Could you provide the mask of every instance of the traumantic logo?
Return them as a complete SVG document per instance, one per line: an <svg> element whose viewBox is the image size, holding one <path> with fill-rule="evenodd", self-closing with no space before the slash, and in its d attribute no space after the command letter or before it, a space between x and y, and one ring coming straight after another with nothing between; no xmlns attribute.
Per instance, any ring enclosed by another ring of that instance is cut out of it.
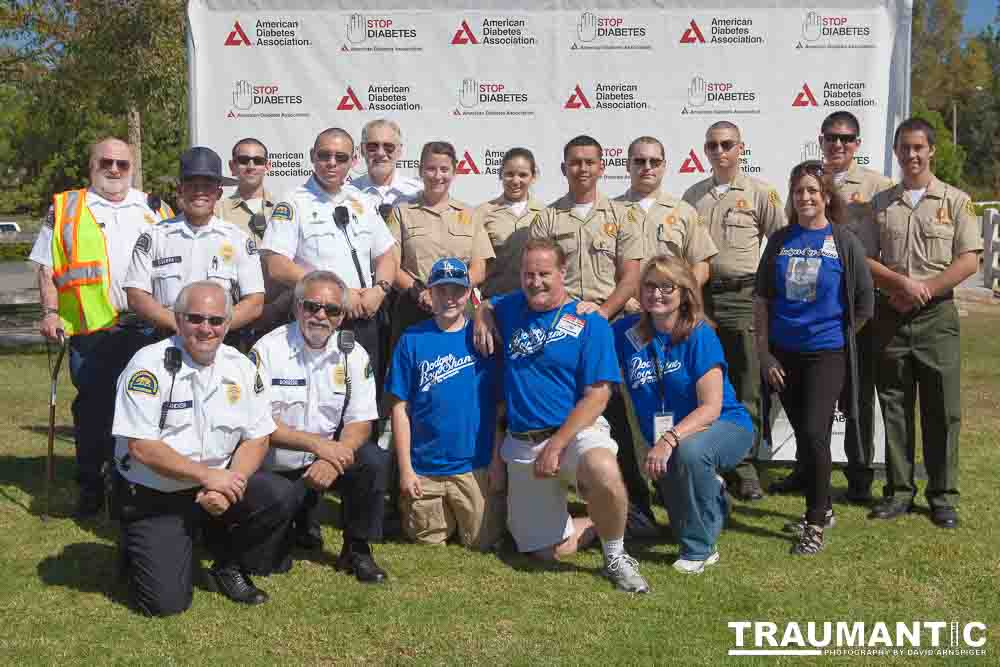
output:
<svg viewBox="0 0 1000 667"><path fill-rule="evenodd" d="M349 85L337 106L337 110L346 111L421 111L423 107L422 103L410 101L414 91L411 86L392 83L373 83L364 88L358 89L365 98L367 103L363 103L361 98L353 87Z"/></svg>
<svg viewBox="0 0 1000 667"><path fill-rule="evenodd" d="M837 15L821 14L814 10L806 13L802 22L801 34L796 49L870 49L875 47L871 25L858 19L841 14Z"/></svg>
<svg viewBox="0 0 1000 667"><path fill-rule="evenodd" d="M516 89L501 81L483 81L472 78L464 78L458 89L458 105L453 112L453 116L527 116L534 115L535 111L524 107L529 103L529 97L526 91Z"/></svg>
<svg viewBox="0 0 1000 667"><path fill-rule="evenodd" d="M731 80L707 80L700 75L695 75L691 80L687 90L689 104L682 109L681 115L694 114L760 114L757 92L749 87L739 85Z"/></svg>
<svg viewBox="0 0 1000 667"><path fill-rule="evenodd" d="M256 117L285 118L308 117L310 112L296 112L286 111L290 107L295 107L303 104L303 96L295 94L287 94L278 83L262 84L255 84L245 79L234 82L232 93L232 107L226 117L231 118L247 118Z"/></svg>
<svg viewBox="0 0 1000 667"><path fill-rule="evenodd" d="M651 108L650 104L644 99L638 84L615 82L597 82L592 89L585 88L578 83L564 105L564 109L593 109L616 110L647 110Z"/></svg>
<svg viewBox="0 0 1000 667"><path fill-rule="evenodd" d="M748 16L740 16L715 16L699 21L693 18L684 26L679 43L692 45L703 44L738 46L749 45L760 45L764 43L764 37L755 29L754 19ZM708 29L703 31L703 26Z"/></svg>
<svg viewBox="0 0 1000 667"><path fill-rule="evenodd" d="M537 46L537 38L527 33L527 19L507 16L509 17L484 17L481 23L477 23L479 34L475 32L469 22L463 19L460 23L450 43L454 45L527 46Z"/></svg>
<svg viewBox="0 0 1000 667"><path fill-rule="evenodd" d="M232 29L228 34L224 42L225 46L293 47L312 46L312 40L299 37L302 25L296 20L278 19L258 19L253 28L253 40L239 21L235 21Z"/></svg>
<svg viewBox="0 0 1000 667"><path fill-rule="evenodd" d="M571 50L649 50L653 48L647 37L648 30L645 25L637 23L627 23L625 15L600 15L590 11L586 11L581 14L577 22L577 40L572 43Z"/></svg>
<svg viewBox="0 0 1000 667"><path fill-rule="evenodd" d="M417 31L414 27L399 25L396 19L384 16L365 16L356 12L345 18L345 34L347 42L341 47L341 52L412 52L423 51L423 47L415 45L412 42L418 38Z"/></svg>

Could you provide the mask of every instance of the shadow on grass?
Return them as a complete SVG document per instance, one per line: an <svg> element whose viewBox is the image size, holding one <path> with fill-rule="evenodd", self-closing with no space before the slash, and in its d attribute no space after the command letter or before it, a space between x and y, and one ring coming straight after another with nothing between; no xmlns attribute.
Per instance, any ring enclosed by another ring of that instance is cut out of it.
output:
<svg viewBox="0 0 1000 667"><path fill-rule="evenodd" d="M74 427L70 425L57 425L55 427L54 438L56 441L68 443L74 446L75 442L75 436ZM21 425L20 428L31 433L48 437L48 425Z"/></svg>
<svg viewBox="0 0 1000 667"><path fill-rule="evenodd" d="M37 569L39 577L46 585L63 587L86 593L101 593L110 600L128 607L127 587L117 574L117 547L112 545L87 542L66 545L58 555L49 557L40 562Z"/></svg>

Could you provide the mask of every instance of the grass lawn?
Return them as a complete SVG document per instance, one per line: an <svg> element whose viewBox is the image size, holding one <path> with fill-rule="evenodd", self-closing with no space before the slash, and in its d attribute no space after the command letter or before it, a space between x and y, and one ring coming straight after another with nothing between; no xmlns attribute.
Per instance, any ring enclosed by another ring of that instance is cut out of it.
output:
<svg viewBox="0 0 1000 667"><path fill-rule="evenodd" d="M366 587L331 568L342 537L331 521L336 500L326 500L325 553L298 561L291 573L257 581L272 596L269 604L248 610L198 588L188 614L157 621L131 613L115 573L114 527L103 520L78 523L66 518L75 496L69 404L74 392L65 369L59 392L57 482L51 504L59 517L41 522L48 385L45 353L0 354L0 401L4 436L0 449L0 650L4 664L411 664L710 664L740 660L745 664L812 664L811 658L728 658L736 638L726 622L745 620L792 622L825 621L906 622L935 620L984 623L989 627L986 658L824 657L823 664L999 664L1000 641L995 630L1000 619L1000 525L996 477L1000 464L1000 309L972 305L963 321L962 527L950 532L935 528L924 511L890 523L871 523L862 508L841 505L825 551L813 558L792 558L782 524L799 516L805 507L801 497L770 497L754 505L738 504L720 542L721 564L701 577L684 577L671 570L677 546L668 541L630 545L653 589L646 597L617 593L596 573L602 564L599 550L590 550L557 567L542 567L514 554L478 555L457 547L423 548L397 543L376 546L377 561L390 573L391 583L381 588ZM838 491L846 486L839 471L833 482Z"/></svg>

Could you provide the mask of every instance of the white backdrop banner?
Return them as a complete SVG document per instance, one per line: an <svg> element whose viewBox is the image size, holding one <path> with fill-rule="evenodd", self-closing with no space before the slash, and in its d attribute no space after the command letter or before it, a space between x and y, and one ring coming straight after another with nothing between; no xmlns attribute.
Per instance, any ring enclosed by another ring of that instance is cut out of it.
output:
<svg viewBox="0 0 1000 667"><path fill-rule="evenodd" d="M403 129L405 148L398 167L416 177L420 146L433 139L453 142L460 160L453 195L473 206L499 194L498 170L505 150L522 145L534 151L542 173L534 191L545 202L566 192L560 166L563 143L578 134L589 134L603 143L607 165L602 190L613 197L627 189L626 150L631 139L644 134L660 138L667 148L668 170L663 188L677 195L711 172L702 150L705 127L721 119L740 125L747 146L743 170L773 183L784 196L789 169L803 159L820 157L817 139L822 118L836 110L849 110L861 120L863 139L857 162L891 174L891 138L894 127L908 113L911 0L843 0L826 6L779 0L686 2L678 0L531 1L380 0L364 3L311 0L192 0L189 4L190 95L191 141L227 155L238 138L261 138L272 154L271 190L281 192L304 181L312 171L307 152L316 134L329 126L343 127L358 138L363 123L382 116L396 120ZM352 176L365 173L361 159Z"/></svg>

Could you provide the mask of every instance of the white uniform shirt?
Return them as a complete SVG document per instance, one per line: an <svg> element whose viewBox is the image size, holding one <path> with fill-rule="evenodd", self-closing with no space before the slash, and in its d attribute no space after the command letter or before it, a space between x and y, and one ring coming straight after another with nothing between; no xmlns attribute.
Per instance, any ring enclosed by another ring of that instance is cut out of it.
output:
<svg viewBox="0 0 1000 667"><path fill-rule="evenodd" d="M213 216L204 227L192 227L182 215L156 225L137 239L124 287L137 288L151 294L163 307L172 308L177 296L183 287L193 282L206 279L220 284L232 298L234 304L248 295L264 292L263 275L255 241L237 226Z"/></svg>
<svg viewBox="0 0 1000 667"><path fill-rule="evenodd" d="M120 472L128 481L165 492L172 492L198 486L193 481L168 478L155 472L128 454L128 439L161 440L183 457L215 469L226 468L239 442L269 435L277 429L268 407L268 394L251 361L234 348L221 344L212 365L204 367L194 362L183 348L181 339L175 336L140 350L119 377L112 433L116 436L115 458ZM165 349L172 346L182 349L182 365L173 381L164 366ZM159 424L164 403L167 407L165 427L160 431Z"/></svg>
<svg viewBox="0 0 1000 667"><path fill-rule="evenodd" d="M284 197L273 209L262 243L262 249L283 255L308 271L316 269L334 271L351 288L362 288L347 238L356 250L364 279L365 287L372 287L372 261L389 251L395 242L386 225L369 200L353 189L343 189L335 195L329 195L313 178ZM345 206L350 214L346 232L334 223L334 209L339 206Z"/></svg>
<svg viewBox="0 0 1000 667"><path fill-rule="evenodd" d="M104 233L107 244L110 274L110 293L112 304L118 311L128 311L127 298L124 292L124 283L132 257L132 253L139 236L160 219L159 214L148 208L146 194L131 188L122 202L110 202L89 188L85 197L85 204ZM29 257L31 261L49 268L53 266L52 245L54 217L50 208L49 216L40 229Z"/></svg>
<svg viewBox="0 0 1000 667"><path fill-rule="evenodd" d="M357 344L347 357L347 366L337 344L339 334L331 335L325 350L313 350L306 345L298 324L294 322L274 330L259 340L249 354L269 392L272 417L293 429L316 434L332 441L339 425L345 401L348 377L351 384L351 395L344 417L344 424L378 419L375 381L366 350ZM298 470L311 464L316 458L310 453L280 448L273 444L263 466L272 470Z"/></svg>
<svg viewBox="0 0 1000 667"><path fill-rule="evenodd" d="M375 185L367 174L351 181L351 185L372 199L376 208L383 203L394 206L415 201L423 188L423 184L421 180L409 177L402 176L398 171L394 171L392 181L387 185L381 186Z"/></svg>

